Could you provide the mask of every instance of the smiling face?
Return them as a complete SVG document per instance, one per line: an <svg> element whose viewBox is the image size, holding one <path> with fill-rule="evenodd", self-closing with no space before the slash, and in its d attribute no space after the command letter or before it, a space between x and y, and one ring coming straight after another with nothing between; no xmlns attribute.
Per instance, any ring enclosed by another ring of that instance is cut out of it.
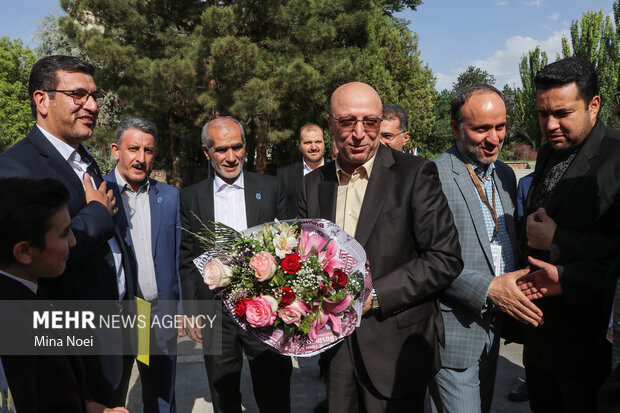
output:
<svg viewBox="0 0 620 413"><path fill-rule="evenodd" d="M71 219L67 207L65 205L53 215L50 221L51 225L45 236L45 246L42 250L32 245L29 247L31 259L31 265L29 272L32 276L32 280L39 278L50 278L59 276L64 272L69 254L69 249L75 245L76 241L73 233L70 227L71 223Z"/></svg>
<svg viewBox="0 0 620 413"><path fill-rule="evenodd" d="M210 161L217 175L228 184L233 184L241 172L243 165L245 153L245 143L243 140L240 128L233 120L223 118L214 120L209 124L208 133L211 138L211 144L210 148L203 147L203 151L205 155Z"/></svg>
<svg viewBox="0 0 620 413"><path fill-rule="evenodd" d="M154 136L135 128L129 128L122 134L119 144L115 143L111 144L111 150L114 157L117 161L117 169L126 182L131 186L134 191L137 191L140 186L144 184L151 172L153 162L157 153Z"/></svg>
<svg viewBox="0 0 620 413"><path fill-rule="evenodd" d="M459 126L453 119L451 125L459 147L471 159L482 165L489 165L495 161L505 138L506 126L506 109L503 101L497 93L484 91L476 93L470 96L461 108L461 117L462 121Z"/></svg>
<svg viewBox="0 0 620 413"><path fill-rule="evenodd" d="M579 146L589 134L595 123L600 106L600 96L594 96L590 102L586 103L580 96L576 83L573 82L567 85L550 89L537 91L536 100L540 126L542 135L547 140L554 150L570 150Z"/></svg>
<svg viewBox="0 0 620 413"><path fill-rule="evenodd" d="M99 108L95 99L90 96L83 105L75 104L72 97L60 92L47 92L38 90L32 95L37 107L37 122L46 130L74 148L91 137L96 124ZM56 90L71 90L82 89L91 93L97 91L94 79L89 74L56 70Z"/></svg>
<svg viewBox="0 0 620 413"><path fill-rule="evenodd" d="M322 130L317 127L315 128L309 127L302 130L300 134L299 149L305 161L311 168L319 165L323 159L325 147Z"/></svg>
<svg viewBox="0 0 620 413"><path fill-rule="evenodd" d="M400 125L400 121L397 117L393 119L385 119L381 122L380 129L381 143L389 147L398 151L402 151L404 146L409 140L409 135L408 131L402 131Z"/></svg>

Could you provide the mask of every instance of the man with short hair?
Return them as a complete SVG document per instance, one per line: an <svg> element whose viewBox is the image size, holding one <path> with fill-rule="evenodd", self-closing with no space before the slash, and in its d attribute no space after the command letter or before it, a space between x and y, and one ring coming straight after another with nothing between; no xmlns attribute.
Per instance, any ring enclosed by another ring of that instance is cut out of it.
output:
<svg viewBox="0 0 620 413"><path fill-rule="evenodd" d="M406 113L402 107L394 103L385 103L383 106L383 119L380 128L380 133L381 143L391 148L402 152L404 147L409 140L408 123L408 118Z"/></svg>
<svg viewBox="0 0 620 413"><path fill-rule="evenodd" d="M76 239L76 246L71 248L67 267L61 277L41 283L41 288L49 299L112 300L120 301L126 298L133 298L133 281L128 261L122 257L126 247L121 237L117 236L113 217L116 212L115 199L112 192L108 190L95 161L82 144L92 136L99 111L97 99L101 96L93 78L95 67L75 57L54 55L42 58L33 65L29 80L29 97L36 124L27 136L0 155L0 176L12 176L49 177L57 179L69 190L70 198L68 206L71 217L71 227ZM88 391L92 399L106 405L124 405L126 395L123 390L123 362L131 357L105 356L83 356L86 367Z"/></svg>
<svg viewBox="0 0 620 413"><path fill-rule="evenodd" d="M202 131L202 150L216 172L214 176L181 190L181 219L183 227L194 234L203 231L202 224L209 225L214 222L222 223L239 231L283 217L286 205L285 195L276 177L261 175L243 170L246 143L243 126L236 120L230 117L218 117L205 124ZM203 335L199 329L188 328L189 336L197 342L203 342L204 356L214 412L241 412L240 380L244 352L247 357L250 367L255 398L260 412L290 412L290 378L292 371L291 359L275 353L240 328L231 317L224 315L221 321L222 335L221 354L207 354L214 347L212 334ZM193 259L205 252L199 241L193 234L184 232L182 236L181 255L181 277L184 302L200 300L215 300L216 296L203 281L201 274L193 263ZM196 309L186 307L185 311L194 316Z"/></svg>
<svg viewBox="0 0 620 413"><path fill-rule="evenodd" d="M151 304L151 320L158 316L161 320L176 314L180 295L179 259L181 232L179 190L174 187L149 178L157 152L157 128L153 122L140 118L129 118L120 122L116 131L115 142L111 144L111 152L117 162L115 169L104 178L118 201L117 224L131 254L137 277L137 295ZM175 397L176 355L177 328L151 328L151 346L154 350L149 358L149 364L137 363L142 384L142 398L145 412L176 412ZM184 329L177 333L183 335Z"/></svg>
<svg viewBox="0 0 620 413"><path fill-rule="evenodd" d="M596 72L590 63L578 57L571 57L549 64L539 71L534 80L536 85L536 102L542 134L546 141L539 150L534 176L525 206L527 243L526 250L531 266L539 268L524 278L521 287L533 299L543 312L544 324L525 335L524 356L530 405L534 412L566 411L583 412L596 412L596 392L610 372L610 344L605 338L610 315L614 281L607 275L620 249L620 145L620 133L606 126L597 117L601 103Z"/></svg>
<svg viewBox="0 0 620 413"><path fill-rule="evenodd" d="M317 124L306 124L300 130L300 136L298 144L298 148L302 155L302 161L293 163L277 169L276 175L280 178L287 195L287 207L286 218L295 218L297 213L299 194L301 190L303 176L324 164L324 159L325 147L323 135L323 131Z"/></svg>
<svg viewBox="0 0 620 413"><path fill-rule="evenodd" d="M439 346L444 342L443 325L437 297L462 270L457 231L439 181L435 165L430 161L391 150L379 143L380 124L383 113L381 99L372 87L359 81L341 85L332 95L328 119L330 130L339 149L337 160L305 176L299 212L302 218L324 218L333 221L358 241L364 248L369 259L373 289L364 305L364 314L360 325L353 334L334 347L325 361L327 368L327 395L330 412L369 412L406 411L423 412L426 387L439 368Z"/></svg>
<svg viewBox="0 0 620 413"><path fill-rule="evenodd" d="M499 310L504 312L525 323L536 325L540 324L542 312L519 290L516 280L526 274L527 270L517 270L519 248L515 226L516 178L511 168L497 159L506 134L506 108L500 91L488 84L472 84L458 91L451 101L451 124L456 144L432 161L437 165L442 186L458 229L464 268L460 275L442 294L440 298L446 334L446 344L441 350L442 369L433 379L429 388L434 412L490 412L499 350L500 323Z"/></svg>

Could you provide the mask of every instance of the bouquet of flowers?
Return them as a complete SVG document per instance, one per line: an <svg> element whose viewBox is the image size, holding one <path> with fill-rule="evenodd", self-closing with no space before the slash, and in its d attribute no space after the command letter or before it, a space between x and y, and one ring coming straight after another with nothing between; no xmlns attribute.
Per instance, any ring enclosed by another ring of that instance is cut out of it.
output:
<svg viewBox="0 0 620 413"><path fill-rule="evenodd" d="M353 332L360 322L363 303L370 293L370 277L363 248L339 227L328 220L312 220L272 222L240 232L218 223L198 235L208 251L193 261L203 275L204 282L222 298L225 307L238 324L253 336L285 355L310 356L325 350Z"/></svg>

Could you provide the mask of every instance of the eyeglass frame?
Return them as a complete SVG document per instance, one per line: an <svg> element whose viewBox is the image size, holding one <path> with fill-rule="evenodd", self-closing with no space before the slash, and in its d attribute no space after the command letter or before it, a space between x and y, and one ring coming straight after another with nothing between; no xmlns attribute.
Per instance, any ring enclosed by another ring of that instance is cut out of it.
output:
<svg viewBox="0 0 620 413"><path fill-rule="evenodd" d="M383 117L365 119L349 118L339 118L332 115L328 114L329 117L335 120L339 128L350 131L354 130L358 122L361 122L366 132L374 132L379 129L380 125L383 120ZM371 130L367 129L367 125L363 122L368 122L370 121L376 122L376 130ZM345 127L340 124L345 121L352 121L355 123L350 127Z"/></svg>
<svg viewBox="0 0 620 413"><path fill-rule="evenodd" d="M87 104L90 97L93 97L94 102L98 104L98 99L103 97L103 91L97 90L93 92L88 92L86 89L80 88L76 89L66 90L50 89L42 90L47 93L52 92L57 92L62 93L72 98L74 104L76 105L83 106ZM76 96L76 92L83 91L86 93L85 97L81 97ZM76 101L76 99L86 99L82 102Z"/></svg>
<svg viewBox="0 0 620 413"><path fill-rule="evenodd" d="M379 136L381 140L382 139L386 140L388 142L392 142L397 136L402 135L408 131L404 130L403 130L396 134L391 134L391 137L386 137L380 134Z"/></svg>

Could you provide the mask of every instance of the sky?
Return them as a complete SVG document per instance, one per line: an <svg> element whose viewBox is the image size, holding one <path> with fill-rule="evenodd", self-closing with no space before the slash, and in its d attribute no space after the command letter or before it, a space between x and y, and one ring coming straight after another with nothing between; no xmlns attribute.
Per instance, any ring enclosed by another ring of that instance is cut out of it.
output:
<svg viewBox="0 0 620 413"><path fill-rule="evenodd" d="M450 89L457 76L470 65L480 67L496 77L496 86L502 88L505 84L521 87L518 69L519 61L529 50L539 46L548 53L550 61L554 61L556 54L561 52L561 36L569 37L570 25L572 21L580 19L584 12L591 10L600 11L611 16L613 0L425 0L415 12L408 10L397 15L411 21L409 28L418 35L421 60L430 67L436 77L436 90ZM21 39L25 45L33 48L38 46L33 38L38 22L46 16L63 14L58 0L0 0L0 37L7 36L12 39Z"/></svg>

